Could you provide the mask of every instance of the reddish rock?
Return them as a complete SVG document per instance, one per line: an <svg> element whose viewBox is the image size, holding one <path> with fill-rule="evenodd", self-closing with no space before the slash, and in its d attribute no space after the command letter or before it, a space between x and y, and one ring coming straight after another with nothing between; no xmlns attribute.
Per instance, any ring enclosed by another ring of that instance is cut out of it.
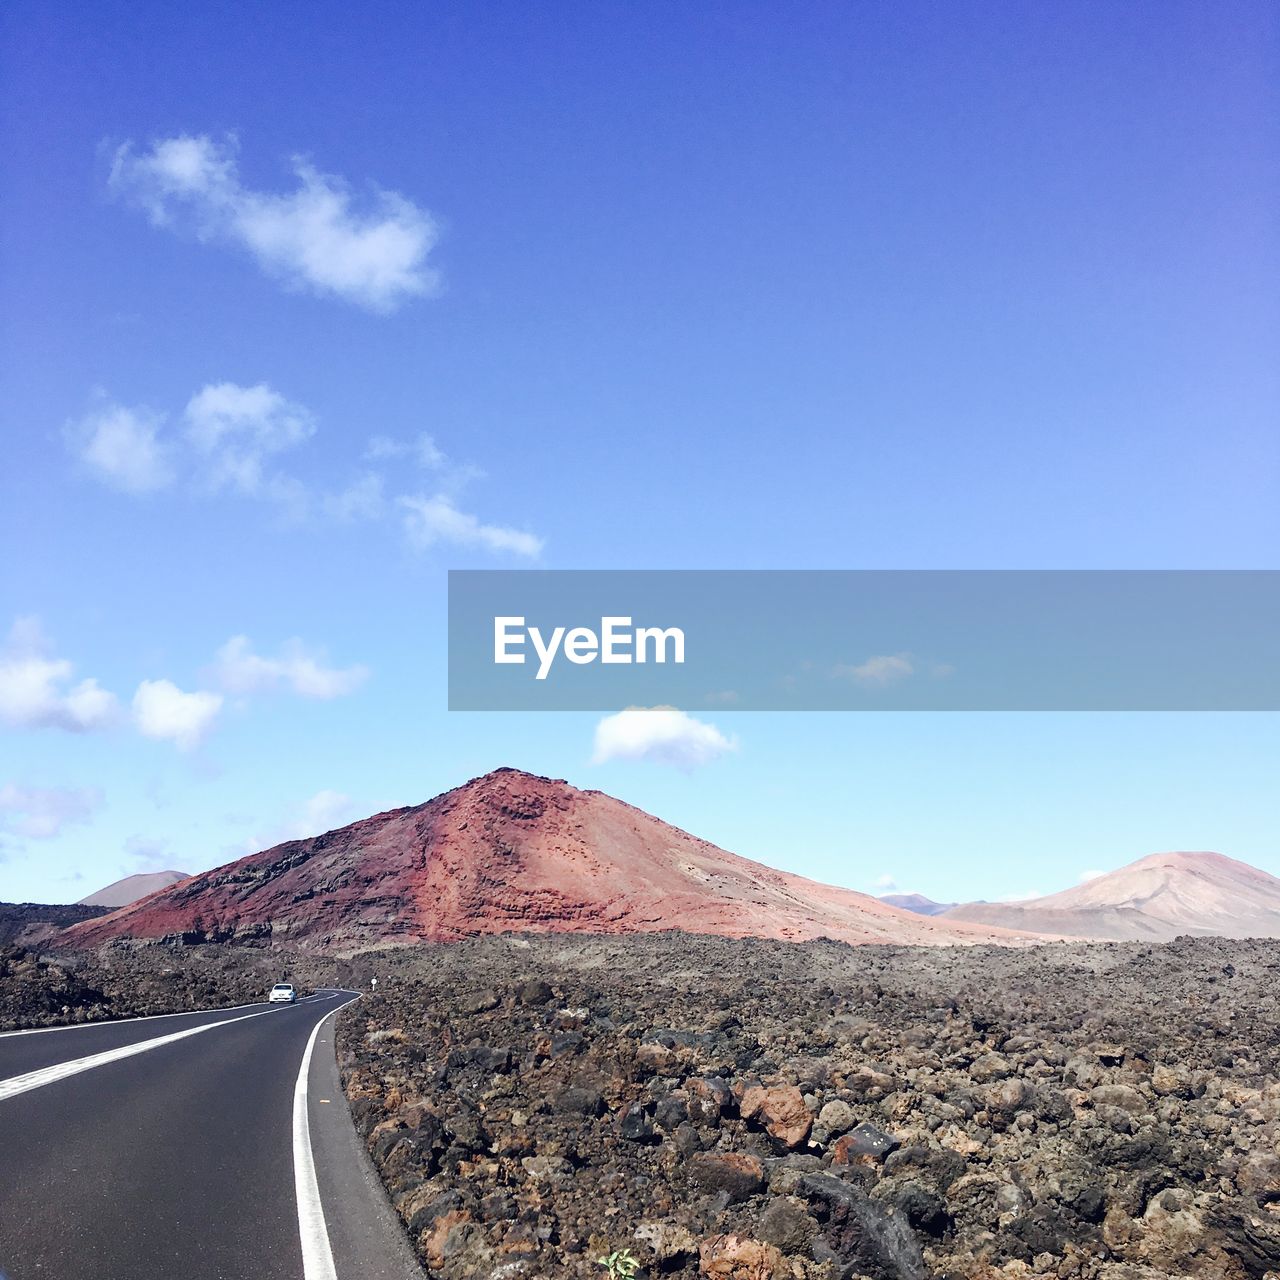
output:
<svg viewBox="0 0 1280 1280"><path fill-rule="evenodd" d="M431 1266L437 1269L443 1266L445 1249L451 1232L471 1220L471 1215L467 1210L457 1209L445 1213L436 1218L430 1228L422 1234L421 1246Z"/></svg>
<svg viewBox="0 0 1280 1280"><path fill-rule="evenodd" d="M699 1245L700 1272L711 1280L779 1280L789 1274L780 1251L774 1246L752 1239L729 1234L710 1236Z"/></svg>
<svg viewBox="0 0 1280 1280"><path fill-rule="evenodd" d="M715 1125L732 1100L732 1094L728 1085L724 1080L717 1077L698 1078L694 1077L685 1082L689 1098L690 1118L697 1124Z"/></svg>
<svg viewBox="0 0 1280 1280"><path fill-rule="evenodd" d="M659 1075L668 1073L675 1067L676 1057L672 1050L663 1045L656 1043L645 1043L640 1045L636 1051L636 1057L638 1062Z"/></svg>
<svg viewBox="0 0 1280 1280"><path fill-rule="evenodd" d="M741 1098L741 1114L744 1119L756 1121L777 1141L791 1150L803 1144L808 1137L812 1126L812 1116L799 1089L794 1085L769 1087L756 1086L747 1089Z"/></svg>
<svg viewBox="0 0 1280 1280"><path fill-rule="evenodd" d="M899 1147L898 1141L869 1123L863 1123L837 1140L832 1147L833 1163L844 1165L857 1163L868 1164L878 1164Z"/></svg>

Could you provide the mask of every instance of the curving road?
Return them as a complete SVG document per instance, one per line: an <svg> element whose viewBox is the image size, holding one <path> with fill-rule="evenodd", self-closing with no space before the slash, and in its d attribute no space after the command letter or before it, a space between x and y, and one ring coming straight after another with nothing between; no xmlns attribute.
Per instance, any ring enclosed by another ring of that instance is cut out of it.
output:
<svg viewBox="0 0 1280 1280"><path fill-rule="evenodd" d="M332 1045L332 1016L357 993L323 990L293 1006L252 1005L231 1009L0 1035L0 1280L421 1280L421 1274L355 1136L341 1092Z"/></svg>

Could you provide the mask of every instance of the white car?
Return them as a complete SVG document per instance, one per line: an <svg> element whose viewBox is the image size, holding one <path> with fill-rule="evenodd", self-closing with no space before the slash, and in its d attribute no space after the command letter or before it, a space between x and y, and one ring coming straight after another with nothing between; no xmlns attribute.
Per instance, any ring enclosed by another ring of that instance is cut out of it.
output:
<svg viewBox="0 0 1280 1280"><path fill-rule="evenodd" d="M289 1003L296 1003L298 998L296 988L290 983L279 983L274 985L269 994L268 999L270 1003L284 1002Z"/></svg>

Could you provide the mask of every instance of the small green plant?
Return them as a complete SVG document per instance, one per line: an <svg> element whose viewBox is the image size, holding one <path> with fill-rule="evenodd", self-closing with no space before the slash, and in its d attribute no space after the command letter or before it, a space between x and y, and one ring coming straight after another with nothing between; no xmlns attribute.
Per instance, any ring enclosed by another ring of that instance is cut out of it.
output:
<svg viewBox="0 0 1280 1280"><path fill-rule="evenodd" d="M615 1250L606 1256L597 1259L599 1265L605 1267L611 1280L632 1280L639 1268L639 1260L633 1255L629 1249Z"/></svg>

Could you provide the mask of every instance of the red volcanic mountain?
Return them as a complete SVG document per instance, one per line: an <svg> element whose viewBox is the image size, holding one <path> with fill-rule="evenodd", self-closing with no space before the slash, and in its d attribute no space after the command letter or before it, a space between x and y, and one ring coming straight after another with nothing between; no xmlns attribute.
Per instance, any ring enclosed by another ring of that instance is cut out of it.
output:
<svg viewBox="0 0 1280 1280"><path fill-rule="evenodd" d="M943 943L1012 940L1015 935L984 925L942 922L902 911L868 896L783 873L721 850L605 794L502 768L418 806L389 811L315 838L291 841L173 885L120 910L74 927L67 937L88 946L117 937L157 938L182 934L191 940L251 938L345 950L416 941L450 941L472 935L518 931L632 933L673 929L730 936L756 936L799 941L824 936L851 942Z"/></svg>

